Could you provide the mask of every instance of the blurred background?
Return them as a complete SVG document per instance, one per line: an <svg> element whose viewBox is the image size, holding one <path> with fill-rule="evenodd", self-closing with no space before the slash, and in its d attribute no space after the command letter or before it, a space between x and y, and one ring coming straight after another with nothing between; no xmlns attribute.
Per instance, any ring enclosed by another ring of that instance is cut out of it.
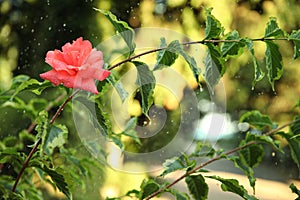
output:
<svg viewBox="0 0 300 200"><path fill-rule="evenodd" d="M113 27L105 17L92 8L109 10L120 19L126 21L132 28L144 28L151 27L168 28L185 35L192 40L200 40L204 38L205 18L204 8L214 7L212 13L223 25L226 33L232 30L237 30L241 37L259 38L264 35L265 26L271 16L276 17L281 28L289 33L293 30L300 28L300 1L296 0L220 0L216 1L206 0L84 0L74 1L70 0L0 0L0 91L10 88L13 76L24 74L40 80L39 74L51 68L44 61L47 50L60 49L62 45L79 37L90 40L94 46L116 34ZM275 83L275 91L273 91L266 77L252 90L251 86L253 78L253 64L248 52L237 58L228 60L226 64L226 72L222 80L225 86L226 95L226 115L218 116L226 119L227 125L224 135L217 138L211 137L211 141L218 140L218 145L223 148L231 148L237 146L244 133L239 132L237 119L244 111L256 109L266 114L270 115L271 119L281 124L291 121L298 111L293 108L299 99L300 89L299 79L300 75L300 60L293 60L293 49L290 42L277 42L280 46L284 64L284 72L282 78ZM142 180L147 174L133 175L114 171L107 169L102 171L95 169L93 177L84 179L88 186L84 189L75 190L74 199L101 199L107 195L118 196L133 188L138 188ZM267 147L265 156L262 165L255 169L255 176L267 181L278 181L281 185L299 177L296 166L287 154L274 153L274 149ZM25 115L12 109L0 109L0 139L8 134L17 134L20 130L25 129L31 122ZM60 120L68 125L70 132L68 145L72 146L80 142L72 121L67 119L72 118L71 110L66 110ZM169 117L176 120L178 103L168 96L161 94L164 100L159 103L166 109ZM210 169L230 173L241 173L230 164L224 161L209 166ZM265 44L257 42L255 46L255 53L260 64L264 67ZM201 112L209 114L210 100L206 95L198 94L198 98L202 105ZM133 145L128 148L132 151L139 152L151 151L153 140L144 141L142 148L138 149ZM49 189L45 189L45 199L60 199L64 197L56 193L51 193ZM175 68L190 80L191 74L185 71L183 64L179 62ZM200 122L198 139L202 139L200 133L205 134L205 121ZM54 99L55 92L51 91L42 98L49 99ZM193 81L188 81L189 87L197 89L197 84ZM91 156L84 149L81 156ZM266 187L272 187L273 182L268 182ZM183 86L178 86L178 90L184 91ZM30 95L24 95L25 99L31 99ZM171 122L167 122L166 126L172 126ZM268 196L260 199L273 199ZM288 147L282 142L283 149ZM203 63L197 63L203 69ZM117 69L119 73L124 73L121 69ZM167 137L159 142L163 144ZM127 180L125 184L118 180ZM174 82L170 76L169 81Z"/></svg>

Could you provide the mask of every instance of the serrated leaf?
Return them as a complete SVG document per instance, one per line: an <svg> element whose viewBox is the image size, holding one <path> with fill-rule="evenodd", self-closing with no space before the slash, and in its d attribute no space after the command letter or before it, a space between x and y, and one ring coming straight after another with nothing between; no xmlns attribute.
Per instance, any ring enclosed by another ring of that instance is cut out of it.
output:
<svg viewBox="0 0 300 200"><path fill-rule="evenodd" d="M239 37L239 33L235 30L230 32L225 36L224 41L225 39L225 41L221 47L222 57L227 57L239 55L242 51L244 46L245 46L245 42ZM226 42L226 40L229 41L231 41L230 42ZM236 40L236 42L232 42L234 40Z"/></svg>
<svg viewBox="0 0 300 200"><path fill-rule="evenodd" d="M186 168L185 165L184 165L179 157L173 157L173 158L165 160L165 162L163 164L164 170L160 176L164 176L172 172Z"/></svg>
<svg viewBox="0 0 300 200"><path fill-rule="evenodd" d="M188 187L189 191L194 198L194 199L201 200L205 200L207 199L208 191L208 186L206 182L205 181L204 177L200 174L196 175L191 175L186 177L185 180L186 183Z"/></svg>
<svg viewBox="0 0 300 200"><path fill-rule="evenodd" d="M246 142L254 141L259 142L270 144L275 148L280 151L283 152L283 151L280 147L280 142L279 140L275 140L270 136L266 135L262 134L264 135L253 134L249 132L247 132L246 138Z"/></svg>
<svg viewBox="0 0 300 200"><path fill-rule="evenodd" d="M109 11L105 10L104 10L93 8L97 11L103 14L112 24L117 32L119 33L126 43L128 47L130 52L128 56L132 55L135 49L135 45L136 46L134 41L135 39L135 34L134 30L130 27L129 27L127 23L123 21L117 19L117 17Z"/></svg>
<svg viewBox="0 0 300 200"><path fill-rule="evenodd" d="M289 186L292 192L298 195L298 198L295 200L299 200L300 198L300 191L294 184L293 182L292 184L289 185L291 186Z"/></svg>
<svg viewBox="0 0 300 200"><path fill-rule="evenodd" d="M290 41L291 39L294 44L294 59L297 59L300 55L300 30L294 30L289 36L288 38Z"/></svg>
<svg viewBox="0 0 300 200"><path fill-rule="evenodd" d="M250 146L243 149L239 152L240 157L242 157L244 159L248 166L252 168L260 164L264 155L264 150L262 146L260 145L254 144ZM239 146L241 146L245 143L243 143Z"/></svg>
<svg viewBox="0 0 300 200"><path fill-rule="evenodd" d="M261 130L265 129L267 127L273 128L274 125L273 124L271 120L268 115L261 114L259 111L255 110L251 111L249 111L243 114L240 118L240 122L246 122L258 129Z"/></svg>
<svg viewBox="0 0 300 200"><path fill-rule="evenodd" d="M224 28L221 25L220 21L218 20L211 14L212 8L206 10L206 20L205 35L205 39L211 39L216 38L222 33Z"/></svg>
<svg viewBox="0 0 300 200"><path fill-rule="evenodd" d="M175 61L178 57L178 53L177 55L176 50L178 47L178 43L177 45L176 41L172 41L167 47L167 44L165 38L161 38L161 43L160 48L165 48L157 53L156 63L154 66L153 70L157 70L165 68L171 66Z"/></svg>
<svg viewBox="0 0 300 200"><path fill-rule="evenodd" d="M221 187L223 191L228 191L236 194L242 197L243 199L248 200L257 200L257 198L253 196L248 194L247 190L241 185L239 185L239 182L235 179L225 179L218 176L207 176L207 178L209 178L217 180L221 182L222 183Z"/></svg>
<svg viewBox="0 0 300 200"><path fill-rule="evenodd" d="M273 37L284 36L284 32L280 29L277 23L277 22L276 18L272 17L271 17L268 22L265 30L265 34L264 36L265 38L269 37Z"/></svg>
<svg viewBox="0 0 300 200"><path fill-rule="evenodd" d="M208 47L207 50L207 54L204 62L205 66L205 73L204 75L206 79L206 81L211 91L213 92L215 86L223 75L225 71L224 59L222 58L220 50L218 46L214 46L213 44L209 43L207 43L206 46Z"/></svg>
<svg viewBox="0 0 300 200"><path fill-rule="evenodd" d="M148 118L148 112L153 103L153 94L156 81L152 71L149 68L146 64L141 62L135 61L133 61L133 62L137 69L137 78L136 83L139 88L138 89L139 94L141 99L139 99L141 104L142 109L142 113L146 115Z"/></svg>
<svg viewBox="0 0 300 200"><path fill-rule="evenodd" d="M52 125L49 132L43 137L42 142L43 140L42 148L42 152L46 153L48 155L52 155L53 151L56 147L62 147L67 141L68 134L68 130L66 126L64 125Z"/></svg>
<svg viewBox="0 0 300 200"><path fill-rule="evenodd" d="M69 190L67 182L66 182L64 177L61 173L60 171L64 171L62 169L58 168L54 170L44 166L45 167L41 168L43 171L49 175L57 188L66 195L66 197L70 200L72 199L72 195L70 191Z"/></svg>
<svg viewBox="0 0 300 200"><path fill-rule="evenodd" d="M158 190L159 190L160 186L160 185L153 180L144 180L141 185L140 187L141 189L139 196L139 199L141 200L147 197L152 194Z"/></svg>
<svg viewBox="0 0 300 200"><path fill-rule="evenodd" d="M254 172L253 168L249 166L245 160L246 159L242 159L244 158L233 156L235 157L231 157L227 159L232 161L233 161L233 162L235 166L236 167L242 170L247 177L249 181L250 185L253 189L255 192L254 188L255 190L255 184L256 180L254 176Z"/></svg>
<svg viewBox="0 0 300 200"><path fill-rule="evenodd" d="M40 82L38 80L34 79L30 79L23 82L17 87L16 86L15 91L11 98L12 99L18 94L23 91L30 91L36 94L36 95L40 95L43 90L47 88L52 86L52 83L48 81Z"/></svg>
<svg viewBox="0 0 300 200"><path fill-rule="evenodd" d="M279 49L278 45L271 41L265 41L267 47L266 50L265 54L266 58L266 69L267 67L269 81L271 85L273 90L274 90L274 82L275 80L279 80L283 72L282 60L282 56L279 50Z"/></svg>
<svg viewBox="0 0 300 200"><path fill-rule="evenodd" d="M115 88L120 97L122 102L124 102L128 96L128 92L124 89L123 85L120 81L116 81L114 75L113 77L113 72L111 75L106 78L111 85Z"/></svg>
<svg viewBox="0 0 300 200"><path fill-rule="evenodd" d="M136 142L139 144L141 144L141 142L135 130L134 130L137 124L137 119L138 118L134 117L132 118L127 122L123 131L122 134L127 136L131 138Z"/></svg>
<svg viewBox="0 0 300 200"><path fill-rule="evenodd" d="M46 135L49 129L49 125L48 114L46 111L41 111L39 114L37 119L36 120L37 125L36 125L35 129L37 132L37 138L42 137Z"/></svg>
<svg viewBox="0 0 300 200"><path fill-rule="evenodd" d="M253 41L249 39L246 39L247 46L249 51L250 52L254 67L254 78L252 82L252 89L253 91L254 87L258 81L259 82L265 75L265 74L262 70L258 64L257 59L256 59L254 50L253 45Z"/></svg>

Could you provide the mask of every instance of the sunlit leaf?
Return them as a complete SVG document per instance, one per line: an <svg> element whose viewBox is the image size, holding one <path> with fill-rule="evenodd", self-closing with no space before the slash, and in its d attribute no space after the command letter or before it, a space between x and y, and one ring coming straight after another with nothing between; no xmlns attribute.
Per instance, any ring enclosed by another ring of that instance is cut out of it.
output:
<svg viewBox="0 0 300 200"><path fill-rule="evenodd" d="M178 190L171 188L167 191L169 192L174 196L176 200L190 200L190 197L185 193L179 192Z"/></svg>
<svg viewBox="0 0 300 200"><path fill-rule="evenodd" d="M295 30L289 35L288 39L292 41L294 44L294 59L297 59L300 55L300 30Z"/></svg>
<svg viewBox="0 0 300 200"><path fill-rule="evenodd" d="M227 34L226 35L224 39L225 39L225 41L221 47L222 56L225 58L226 57L235 56L239 55L242 51L244 46L245 46L245 42L242 40L241 39L238 32L235 30L233 31L232 31ZM227 41L229 42L226 42Z"/></svg>
<svg viewBox="0 0 300 200"><path fill-rule="evenodd" d="M120 81L116 81L114 75L113 77L113 73L112 72L110 76L106 78L111 85L115 88L121 99L123 103L124 102L128 96L128 92L124 89L123 85Z"/></svg>
<svg viewBox="0 0 300 200"><path fill-rule="evenodd" d="M249 51L250 52L253 63L254 69L254 78L252 82L252 89L253 91L254 87L258 81L259 82L265 75L265 74L262 70L260 66L258 64L257 59L256 59L254 50L253 45L253 41L249 39L246 39L247 46Z"/></svg>
<svg viewBox="0 0 300 200"><path fill-rule="evenodd" d="M186 177L185 180L186 183L188 187L189 191L194 198L194 199L201 200L205 200L207 199L208 191L208 186L206 182L205 181L204 177L200 174L196 175L191 175Z"/></svg>
<svg viewBox="0 0 300 200"><path fill-rule="evenodd" d="M276 18L272 17L271 17L268 22L265 30L265 34L264 36L265 38L269 37L273 37L284 36L284 34L283 30L280 29L277 23L277 22Z"/></svg>
<svg viewBox="0 0 300 200"><path fill-rule="evenodd" d="M225 71L224 59L222 58L221 53L219 47L214 45L210 43L207 43L206 46L208 47L207 50L207 54L204 62L205 66L205 77L208 85L211 91L213 92L215 86L223 75Z"/></svg>
<svg viewBox="0 0 300 200"><path fill-rule="evenodd" d="M205 35L205 39L211 39L216 38L222 33L224 28L221 25L220 21L218 20L211 14L212 8L206 10L206 20Z"/></svg>
<svg viewBox="0 0 300 200"><path fill-rule="evenodd" d="M142 113L148 116L148 112L153 103L153 95L155 84L155 78L152 71L149 68L146 64L141 62L135 61L133 61L137 69L137 78L136 83L139 88L138 87L138 91L140 95L140 101L142 109Z"/></svg>
<svg viewBox="0 0 300 200"><path fill-rule="evenodd" d="M239 185L239 183L237 180L233 179L225 179L218 176L207 176L207 178L209 178L217 180L221 182L222 183L221 187L223 191L226 191L234 193L242 197L243 199L248 200L257 200L257 198L253 196L248 194L247 190L241 185Z"/></svg>
<svg viewBox="0 0 300 200"><path fill-rule="evenodd" d="M255 110L251 111L249 111L244 113L240 118L240 122L246 122L258 129L261 130L265 129L267 127L271 127L272 129L274 125L268 115L261 114L259 111Z"/></svg>
<svg viewBox="0 0 300 200"><path fill-rule="evenodd" d="M163 69L172 65L178 57L177 51L178 45L176 41L171 42L168 46L165 39L166 38L161 38L161 43L160 48L164 48L164 49L158 52L156 60L157 60L155 65L154 66L153 70Z"/></svg>
<svg viewBox="0 0 300 200"><path fill-rule="evenodd" d="M41 111L39 114L37 119L36 120L37 125L36 125L35 129L37 132L37 137L43 137L48 133L49 127L48 113L45 111Z"/></svg>
<svg viewBox="0 0 300 200"><path fill-rule="evenodd" d="M274 82L275 80L279 80L283 72L282 60L282 56L279 50L279 49L278 45L271 41L265 41L265 42L267 46L265 54L266 56L266 69L267 67L269 81L271 85L273 90L274 90Z"/></svg>
<svg viewBox="0 0 300 200"><path fill-rule="evenodd" d="M134 130L137 124L137 119L138 118L134 117L132 118L127 122L123 131L122 134L127 136L131 138L136 142L139 144L141 144L141 142L135 130Z"/></svg>
<svg viewBox="0 0 300 200"><path fill-rule="evenodd" d="M67 141L68 134L68 130L66 126L64 125L52 125L49 132L43 137L42 141L42 152L43 152L51 156L54 150L54 149L58 147L58 148L63 146Z"/></svg>
<svg viewBox="0 0 300 200"><path fill-rule="evenodd" d="M160 186L160 185L153 180L144 180L141 185L141 187L140 185L141 190L140 194L139 199L141 199L141 200L147 197L158 190L159 190Z"/></svg>
<svg viewBox="0 0 300 200"><path fill-rule="evenodd" d="M165 162L163 164L164 170L162 174L159 176L164 176L172 172L186 168L185 167L185 166L179 157L173 157L173 158L165 160Z"/></svg>
<svg viewBox="0 0 300 200"><path fill-rule="evenodd" d="M126 43L128 47L130 52L128 56L132 55L134 51L136 45L135 44L135 34L134 30L130 27L129 27L127 23L123 21L117 19L117 17L109 11L105 10L102 10L94 8L97 12L98 11L108 18L114 27L115 29L121 36L124 40Z"/></svg>

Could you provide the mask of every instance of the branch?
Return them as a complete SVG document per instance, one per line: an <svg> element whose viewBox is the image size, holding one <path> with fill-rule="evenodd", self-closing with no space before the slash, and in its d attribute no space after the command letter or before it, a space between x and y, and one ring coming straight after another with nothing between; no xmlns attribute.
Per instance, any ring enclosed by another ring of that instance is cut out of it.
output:
<svg viewBox="0 0 300 200"><path fill-rule="evenodd" d="M169 184L153 193L144 200L149 200L154 197L163 192L167 189L171 187L183 179L192 174L195 173L204 167L218 160L219 160L225 156L227 156L239 151L243 149L256 143L256 141L251 141L240 147L237 147L228 151L209 160L201 164L192 170L184 174ZM264 135L269 136L270 136L283 129L284 128L289 126L296 122L300 121L300 119L298 119L283 125L264 134Z"/></svg>
<svg viewBox="0 0 300 200"><path fill-rule="evenodd" d="M40 137L35 144L32 150L31 150L23 164L21 169L19 173L18 174L11 191L14 192L16 192L15 191L20 179L22 176L25 170L28 166L29 162L34 154L37 150L39 145L40 145L42 140ZM56 112L55 114L50 121L49 124L52 125L64 108L68 102L72 100L72 99L79 91L80 90L75 90L75 92L69 96L59 108Z"/></svg>

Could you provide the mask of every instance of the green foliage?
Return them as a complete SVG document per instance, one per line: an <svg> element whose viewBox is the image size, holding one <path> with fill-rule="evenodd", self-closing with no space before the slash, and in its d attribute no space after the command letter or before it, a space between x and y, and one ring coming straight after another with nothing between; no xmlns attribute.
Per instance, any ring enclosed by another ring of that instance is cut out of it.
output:
<svg viewBox="0 0 300 200"><path fill-rule="evenodd" d="M136 46L134 41L135 39L135 34L134 30L130 27L128 25L126 22L119 20L118 20L116 16L110 12L106 10L102 10L94 8L97 11L101 13L107 17L114 27L115 29L121 36L123 38L127 45L129 49L129 53L128 57L134 53L135 47Z"/></svg>
<svg viewBox="0 0 300 200"><path fill-rule="evenodd" d="M294 59L297 59L300 55L300 30L293 30L293 32L289 35L288 39L292 41L294 44Z"/></svg>
<svg viewBox="0 0 300 200"><path fill-rule="evenodd" d="M167 191L169 192L174 196L176 200L190 200L190 197L185 193L179 192L178 190L174 189L172 189L172 188Z"/></svg>
<svg viewBox="0 0 300 200"><path fill-rule="evenodd" d="M211 14L212 8L206 10L206 20L205 35L205 39L211 39L218 38L223 31L224 28L221 25L220 21L218 20Z"/></svg>
<svg viewBox="0 0 300 200"><path fill-rule="evenodd" d="M260 130L264 130L266 128L272 128L274 126L272 122L269 117L269 116L262 114L258 111L256 110L252 110L254 111L249 111L243 114L240 118L240 122L246 122L253 126L257 129Z"/></svg>
<svg viewBox="0 0 300 200"><path fill-rule="evenodd" d="M139 194L139 199L141 200L147 197L158 190L159 190L160 186L158 183L153 180L144 180L141 185L141 187L140 185L141 190Z"/></svg>
<svg viewBox="0 0 300 200"><path fill-rule="evenodd" d="M300 198L300 191L293 183L290 185L290 189L291 189L293 193L297 194L299 196L294 200L299 200Z"/></svg>
<svg viewBox="0 0 300 200"><path fill-rule="evenodd" d="M233 179L225 179L218 176L207 176L207 178L209 178L217 180L221 182L221 187L223 191L226 191L234 193L242 197L243 199L248 200L257 200L257 198L251 195L249 195L247 191L243 186L239 185L239 182L237 180Z"/></svg>
<svg viewBox="0 0 300 200"><path fill-rule="evenodd" d="M194 198L195 199L199 200L203 200L207 199L208 191L208 186L206 182L205 181L204 177L200 174L196 175L190 175L185 178L185 181L188 187L189 191Z"/></svg>
<svg viewBox="0 0 300 200"><path fill-rule="evenodd" d="M229 41L231 42L224 42L221 48L222 56L222 57L226 58L227 57L233 56L237 56L242 52L243 48L245 45L245 41L242 40L239 35L238 31L234 30L226 34L225 38L224 39ZM234 41L236 42L233 42Z"/></svg>
<svg viewBox="0 0 300 200"><path fill-rule="evenodd" d="M135 96L135 98L139 100L141 104L142 109L142 113L147 116L148 116L148 112L153 103L153 93L155 85L155 78L152 71L149 68L145 63L135 61L132 63L134 63L137 69L137 74L136 85L138 86L138 90Z"/></svg>
<svg viewBox="0 0 300 200"><path fill-rule="evenodd" d="M128 96L128 92L125 90L123 85L120 81L116 81L116 78L114 77L114 73L111 73L109 77L107 77L107 81L115 88L120 97L123 103L125 101Z"/></svg>
<svg viewBox="0 0 300 200"><path fill-rule="evenodd" d="M264 38L274 37L274 38L282 36L284 36L284 34L283 30L280 29L277 23L277 22L276 18L273 17L272 16L267 24L265 31Z"/></svg>

